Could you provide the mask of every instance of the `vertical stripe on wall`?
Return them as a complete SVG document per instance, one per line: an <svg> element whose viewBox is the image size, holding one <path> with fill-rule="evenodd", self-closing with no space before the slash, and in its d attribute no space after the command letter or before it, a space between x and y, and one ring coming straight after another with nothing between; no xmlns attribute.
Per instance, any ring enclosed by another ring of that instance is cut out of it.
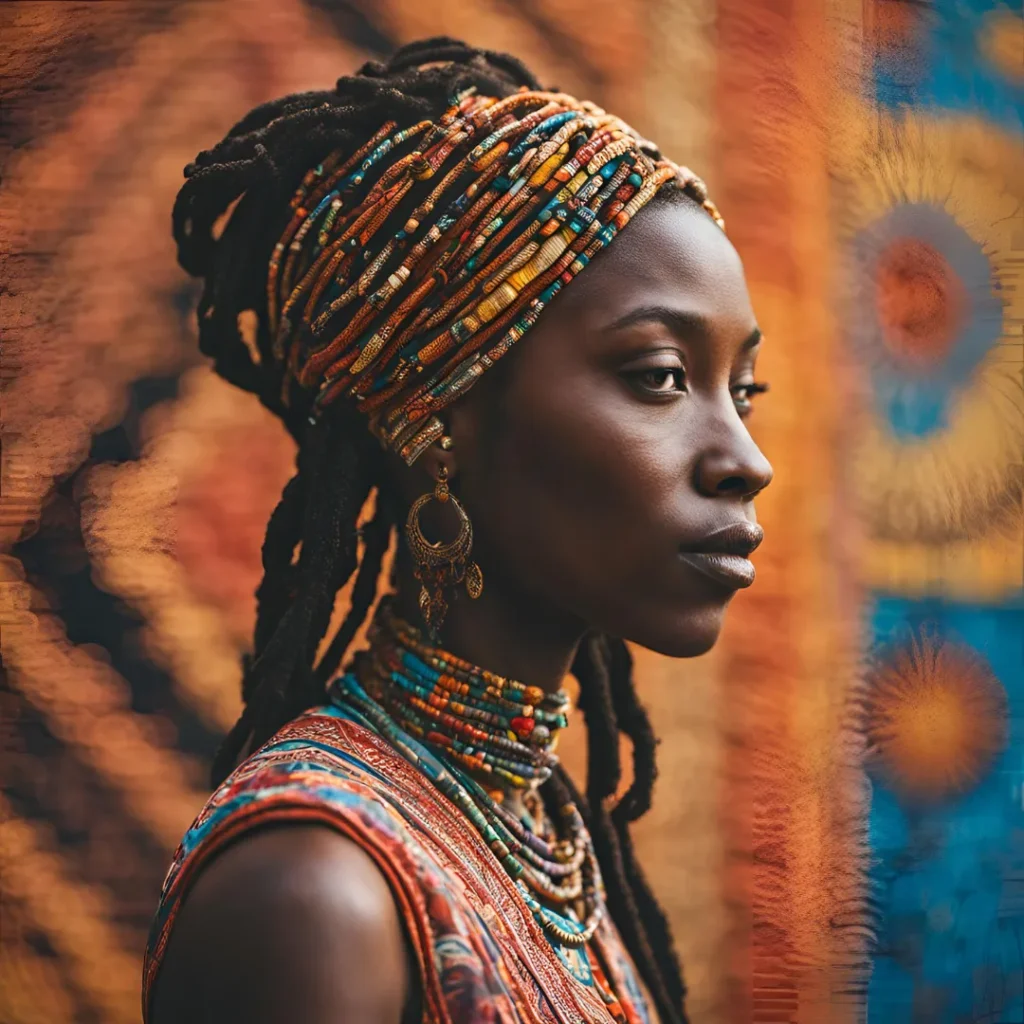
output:
<svg viewBox="0 0 1024 1024"><path fill-rule="evenodd" d="M752 420L753 433L775 467L776 479L757 504L767 537L757 556L758 582L736 600L727 629L722 670L730 716L724 811L731 858L723 879L734 910L731 950L731 1019L738 1022L837 1022L854 1017L863 976L857 913L860 873L858 826L859 777L849 763L856 744L847 716L855 642L855 618L839 553L845 529L837 462L845 403L837 330L828 305L830 256L828 123L851 35L831 30L828 8L819 0L783 0L755 5L743 0L718 0L717 199L743 261L765 341L758 371L773 387Z"/></svg>

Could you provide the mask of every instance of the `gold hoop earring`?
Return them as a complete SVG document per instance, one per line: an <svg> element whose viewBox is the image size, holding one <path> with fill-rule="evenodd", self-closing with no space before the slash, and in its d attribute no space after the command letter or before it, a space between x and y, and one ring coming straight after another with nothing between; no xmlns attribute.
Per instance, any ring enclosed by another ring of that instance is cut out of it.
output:
<svg viewBox="0 0 1024 1024"><path fill-rule="evenodd" d="M451 492L447 482L448 474L446 467L441 465L434 491L422 495L414 501L409 511L405 527L405 536L416 565L414 575L421 584L419 607L433 638L440 629L449 607L443 592L460 584L464 584L469 597L475 600L482 594L483 578L479 565L469 559L472 548L473 534L471 522L463 506ZM455 539L447 543L429 541L423 534L419 520L422 509L431 500L451 504L459 518L459 530Z"/></svg>

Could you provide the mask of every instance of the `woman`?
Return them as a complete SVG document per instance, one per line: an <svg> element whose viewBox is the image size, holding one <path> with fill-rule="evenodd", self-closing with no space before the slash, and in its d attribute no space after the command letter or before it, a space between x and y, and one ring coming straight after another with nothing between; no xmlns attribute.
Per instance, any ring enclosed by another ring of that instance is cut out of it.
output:
<svg viewBox="0 0 1024 1024"><path fill-rule="evenodd" d="M202 346L224 378L259 395L298 440L298 467L267 527L254 649L243 683L245 709L214 764L215 793L183 841L165 884L144 971L149 1022L684 1021L684 987L665 918L638 868L627 829L649 806L655 773L653 731L633 687L626 639L672 656L696 656L715 643L729 598L754 579L748 556L761 539L751 503L772 472L747 432L759 338L738 258L701 181L602 109L541 88L519 61L442 38L405 46L386 64L372 62L331 92L295 95L256 109L189 168L173 217L181 264L206 284L198 313ZM586 794L579 794L552 752L568 709L562 681L570 670L578 680L590 751ZM391 589L372 622L369 648L338 668L370 607L393 530L399 538ZM633 740L634 780L618 802L619 732ZM328 639L336 594L354 576L350 611ZM371 496L373 518L357 526Z"/></svg>

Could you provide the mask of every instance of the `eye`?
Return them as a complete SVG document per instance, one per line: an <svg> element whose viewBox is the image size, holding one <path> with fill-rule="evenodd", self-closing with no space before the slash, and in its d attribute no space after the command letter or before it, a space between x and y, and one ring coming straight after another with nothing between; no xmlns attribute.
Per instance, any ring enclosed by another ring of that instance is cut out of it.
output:
<svg viewBox="0 0 1024 1024"><path fill-rule="evenodd" d="M627 371L623 374L633 387L640 392L648 395L669 396L685 392L686 388L684 368L678 365L659 366Z"/></svg>
<svg viewBox="0 0 1024 1024"><path fill-rule="evenodd" d="M753 381L734 385L731 389L735 405L741 416L746 418L753 410L753 399L757 394L761 394L769 390L769 385L765 382L757 382Z"/></svg>
<svg viewBox="0 0 1024 1024"><path fill-rule="evenodd" d="M683 390L684 383L682 369L664 368L659 368L645 371L638 376L640 383L649 390L656 393L664 393Z"/></svg>

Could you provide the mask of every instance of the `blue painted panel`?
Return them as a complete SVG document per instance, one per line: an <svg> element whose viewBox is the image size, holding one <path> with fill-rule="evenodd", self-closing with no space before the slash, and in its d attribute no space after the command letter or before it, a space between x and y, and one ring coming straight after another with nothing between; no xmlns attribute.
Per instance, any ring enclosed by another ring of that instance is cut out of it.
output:
<svg viewBox="0 0 1024 1024"><path fill-rule="evenodd" d="M981 116L1011 130L1019 130L1024 122L1024 86L1019 76L1015 79L993 60L986 44L994 16L1021 17L1022 3L1018 0L1002 3L991 0L935 0L931 3L905 3L915 12L906 16L916 20L916 29L905 45L881 50L874 57L874 83L877 101L889 106L931 107Z"/></svg>
<svg viewBox="0 0 1024 1024"><path fill-rule="evenodd" d="M1019 599L1006 606L977 606L876 596L870 609L871 628L876 644L898 644L924 630L983 655L1007 696L1007 745L969 792L929 805L916 805L895 792L882 775L873 778L869 830L878 937L868 998L869 1022L881 1024L951 1024L1024 1021L1024 605Z"/></svg>

